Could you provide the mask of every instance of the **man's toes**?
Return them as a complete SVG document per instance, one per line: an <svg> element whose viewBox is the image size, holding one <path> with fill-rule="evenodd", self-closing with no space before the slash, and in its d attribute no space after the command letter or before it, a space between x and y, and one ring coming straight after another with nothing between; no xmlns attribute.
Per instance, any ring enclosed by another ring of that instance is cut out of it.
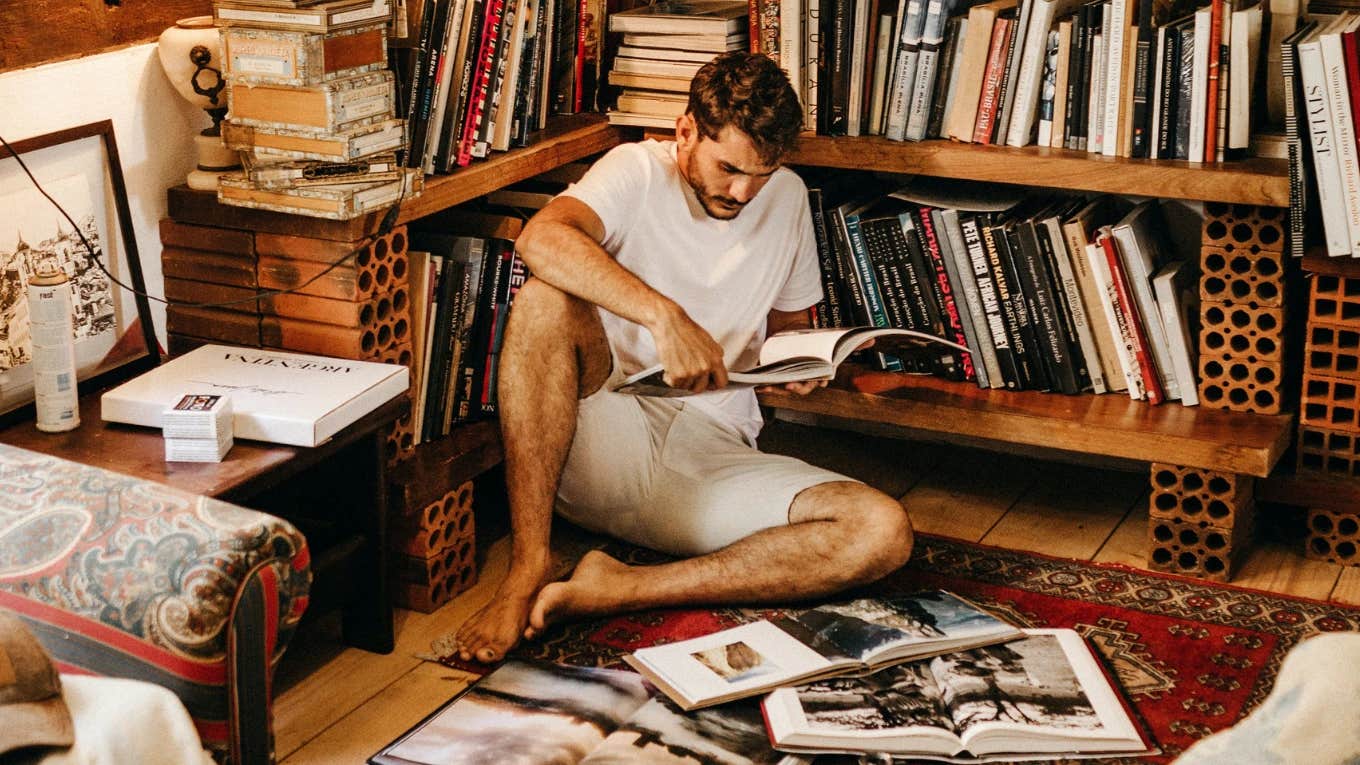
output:
<svg viewBox="0 0 1360 765"><path fill-rule="evenodd" d="M495 649L488 647L480 649L476 653L476 657L480 662L488 664L498 661L500 658L500 653Z"/></svg>

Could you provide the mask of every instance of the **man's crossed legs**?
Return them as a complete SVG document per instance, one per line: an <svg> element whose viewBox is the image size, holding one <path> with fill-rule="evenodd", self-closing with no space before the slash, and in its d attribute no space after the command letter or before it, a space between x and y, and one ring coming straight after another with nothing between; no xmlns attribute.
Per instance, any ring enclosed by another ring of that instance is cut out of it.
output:
<svg viewBox="0 0 1360 765"><path fill-rule="evenodd" d="M463 625L457 636L460 658L488 662L500 661L522 636L532 638L557 620L658 607L784 601L818 597L880 578L907 562L913 537L905 511L895 499L860 483L783 457L759 454L707 417L669 400L638 399L601 390L611 375L611 354L595 307L533 278L521 288L505 332L498 392L512 533L510 570L491 601ZM567 581L544 583L550 566L549 533L560 481L565 514L585 525L686 557L660 566L629 566L600 551L588 552ZM610 469L624 480L606 488L593 481ZM603 420L595 419L597 409L610 410ZM694 443L710 445L696 454Z"/></svg>

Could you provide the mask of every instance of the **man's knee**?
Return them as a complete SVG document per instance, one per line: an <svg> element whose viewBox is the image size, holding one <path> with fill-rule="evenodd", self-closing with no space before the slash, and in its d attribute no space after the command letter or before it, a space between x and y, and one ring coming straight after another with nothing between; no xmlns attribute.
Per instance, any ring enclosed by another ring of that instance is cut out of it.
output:
<svg viewBox="0 0 1360 765"><path fill-rule="evenodd" d="M879 579L904 565L910 557L914 536L906 510L893 498L864 484L846 481L829 483L810 488L797 498L796 503L806 503L796 509L798 517L790 520L828 520L834 523L841 548L836 557L847 585L859 584Z"/></svg>
<svg viewBox="0 0 1360 765"><path fill-rule="evenodd" d="M542 321L560 328L567 322L587 316L589 304L535 277L530 277L520 288L515 297L513 316Z"/></svg>

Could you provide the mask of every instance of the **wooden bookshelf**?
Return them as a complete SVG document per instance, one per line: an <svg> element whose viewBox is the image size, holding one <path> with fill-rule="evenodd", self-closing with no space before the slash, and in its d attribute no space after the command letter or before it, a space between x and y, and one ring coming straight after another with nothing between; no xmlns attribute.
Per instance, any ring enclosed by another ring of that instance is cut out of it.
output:
<svg viewBox="0 0 1360 765"><path fill-rule="evenodd" d="M527 179L562 165L609 149L625 140L624 133L608 124L604 114L584 114L554 119L535 144L527 147L493 155L449 174L426 177L424 191L420 196L402 201L397 223L404 223L471 200L507 185ZM214 192L190 190L186 185L168 190L168 216L179 222L350 242L360 240L376 231L385 211L371 213L349 221L336 221L220 204Z"/></svg>
<svg viewBox="0 0 1360 765"><path fill-rule="evenodd" d="M873 371L856 367L845 367L833 386L802 396L782 391L760 395L762 405L842 419L879 422L928 432L949 434L991 441L1149 462L1166 462L1261 477L1268 475L1286 449L1292 434L1293 416L1245 414L1167 403L1155 406L1117 394L1067 396L1053 393L981 390L974 385L929 377Z"/></svg>
<svg viewBox="0 0 1360 765"><path fill-rule="evenodd" d="M1193 200L1205 200L1288 208L1288 166L1285 160L1252 158L1233 162L1200 164L1171 160L1153 160L1103 157L1080 151L1034 147L983 146L936 139L919 142L898 142L879 137L836 137L802 134L797 151L788 159L787 164L847 168L1086 191Z"/></svg>

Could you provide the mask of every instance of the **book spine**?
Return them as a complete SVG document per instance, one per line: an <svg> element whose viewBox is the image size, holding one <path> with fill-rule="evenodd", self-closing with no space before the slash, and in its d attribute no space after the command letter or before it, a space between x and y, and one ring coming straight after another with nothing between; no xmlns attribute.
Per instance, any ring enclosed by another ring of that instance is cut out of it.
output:
<svg viewBox="0 0 1360 765"><path fill-rule="evenodd" d="M1214 161L1217 149L1217 133L1219 90L1218 86L1221 74L1222 30L1224 11L1224 0L1210 0L1210 20L1206 68L1205 112L1204 161Z"/></svg>
<svg viewBox="0 0 1360 765"><path fill-rule="evenodd" d="M898 215L893 233L896 239L899 262L898 268L906 274L906 283L909 289L908 299L916 318L917 328L927 333L941 337L945 337L943 316L934 290L933 279L933 268L928 262L919 218L908 211ZM948 379L959 379L960 369L955 357L950 353L931 348L928 352L929 371Z"/></svg>
<svg viewBox="0 0 1360 765"><path fill-rule="evenodd" d="M465 258L458 266L456 272L458 284L450 323L438 337L440 344L446 346L442 359L435 428L438 436L447 436L457 413L458 366L464 352L464 338L461 329L474 309L477 286L469 260ZM463 252L472 252L470 245Z"/></svg>
<svg viewBox="0 0 1360 765"><path fill-rule="evenodd" d="M860 231L865 243L865 248L883 304L888 326L912 329L917 329L918 325L910 307L910 300L906 294L901 271L896 267L890 236L884 229L885 224L892 225L893 221L885 219L860 220Z"/></svg>
<svg viewBox="0 0 1360 765"><path fill-rule="evenodd" d="M817 249L823 288L823 298L819 312L819 319L824 327L840 327L849 326L845 313L840 287L844 277L841 273L828 235L821 189L809 189L809 203Z"/></svg>
<svg viewBox="0 0 1360 765"><path fill-rule="evenodd" d="M507 273L504 289L498 297L495 323L490 351L487 356L486 367L487 371L481 397L481 410L484 415L495 416L498 412L498 378L499 362L503 346L504 333L515 297L528 277L528 269L522 260L515 254L512 245L506 248L509 256L505 258Z"/></svg>
<svg viewBox="0 0 1360 765"><path fill-rule="evenodd" d="M1007 43L1003 77L998 97L998 109L992 137L994 143L1005 144L1012 115L1021 66L1021 60L1034 8L1042 0L1020 0L1014 22L1011 26Z"/></svg>
<svg viewBox="0 0 1360 765"><path fill-rule="evenodd" d="M460 166L467 166L471 162L479 128L485 119L489 101L493 66L501 22L507 0L487 0L486 13L483 21L481 39L477 47L476 66L469 95L469 107L462 128L456 163Z"/></svg>
<svg viewBox="0 0 1360 765"><path fill-rule="evenodd" d="M1125 59L1126 37L1132 29L1128 0L1113 0L1109 5L1108 22L1108 33L1104 34L1105 66L1102 73L1103 95L1101 139L1101 153L1105 156L1119 156L1120 108L1124 95L1122 87L1125 73Z"/></svg>
<svg viewBox="0 0 1360 765"><path fill-rule="evenodd" d="M987 254L989 274L996 286L996 293L1000 304L1009 341L1008 346L1011 350L1018 376L1018 390L1036 387L1036 380L1032 366L1028 341L1022 330L1022 321L1028 320L1022 315L1025 309L1017 292L1018 285L1005 261L1003 251L1005 234L1002 225L988 225L981 228L982 241Z"/></svg>
<svg viewBox="0 0 1360 765"><path fill-rule="evenodd" d="M476 130L476 135L472 150L472 156L482 158L487 156L494 134L498 131L497 124L501 118L502 96L506 83L506 72L509 64L511 39L514 31L520 23L519 19L521 0L505 0L505 4L498 27L489 66L490 76L486 108Z"/></svg>
<svg viewBox="0 0 1360 765"><path fill-rule="evenodd" d="M1306 241L1306 227L1310 200L1304 188L1312 185L1309 181L1309 171L1311 167L1311 142L1304 141L1300 127L1303 122L1302 91L1295 55L1295 36L1281 42L1282 79L1284 88L1285 122L1288 155L1290 191L1288 216L1289 226L1287 243L1290 253L1295 257L1303 257Z"/></svg>
<svg viewBox="0 0 1360 765"><path fill-rule="evenodd" d="M1104 246L1098 233L1096 240L1086 245L1086 252L1096 286L1103 315L1114 339L1114 355L1124 382L1124 388L1132 400L1141 400L1147 396L1143 388L1142 376L1134 352L1134 342L1124 314L1118 305L1118 298L1105 257Z"/></svg>
<svg viewBox="0 0 1360 765"><path fill-rule="evenodd" d="M1004 68L1006 48L1013 20L1000 15L994 25L991 45L989 49L983 79L981 94L977 110L977 119L972 137L973 143L990 144L999 105L999 91L1005 75Z"/></svg>
<svg viewBox="0 0 1360 765"><path fill-rule="evenodd" d="M833 0L831 7L833 11L830 19L829 62L828 78L830 87L825 106L827 119L824 133L831 136L846 135L849 124L849 92L851 72L851 17L853 10L850 0Z"/></svg>
<svg viewBox="0 0 1360 765"><path fill-rule="evenodd" d="M1335 256L1351 254L1347 206L1343 189L1333 123L1321 50L1317 39L1313 38L1298 44L1297 52L1311 141L1312 165L1316 175L1319 203L1328 255Z"/></svg>
<svg viewBox="0 0 1360 765"><path fill-rule="evenodd" d="M930 117L932 101L938 79L937 66L942 63L941 55L942 36L931 39L923 38L918 54L917 71L908 108L907 121L904 136L907 140L918 141L925 138ZM940 4L938 0L932 0L931 5L936 6Z"/></svg>
<svg viewBox="0 0 1360 765"><path fill-rule="evenodd" d="M1043 84L1041 88L1038 106L1038 125L1036 143L1042 147L1052 146L1055 114L1059 106L1059 95L1060 91L1056 85L1059 79L1060 56L1060 33L1055 29L1048 33L1046 44L1042 77Z"/></svg>
<svg viewBox="0 0 1360 765"><path fill-rule="evenodd" d="M959 52L966 37L967 17L957 16L950 19L947 27L936 79L932 92L929 120L926 129L925 137L944 137L944 123L953 103L958 83Z"/></svg>
<svg viewBox="0 0 1360 765"><path fill-rule="evenodd" d="M1032 295L1036 320L1035 333L1053 388L1065 394L1078 394L1083 387L1071 351L1070 337L1066 330L1061 304L1053 286L1053 281L1039 241L1037 222L1031 218L1017 224L1017 238L1020 244L1021 280L1026 286L1026 295Z"/></svg>
<svg viewBox="0 0 1360 765"><path fill-rule="evenodd" d="M1054 275L1070 337L1075 339L1077 347L1073 349L1074 360L1079 361L1079 376L1084 376L1095 393L1105 393L1107 389L1098 351L1073 264L1057 218L1051 218L1044 222L1044 230L1040 231L1039 243L1047 258L1054 266ZM1075 359L1078 352L1081 359Z"/></svg>
<svg viewBox="0 0 1360 765"><path fill-rule="evenodd" d="M1180 48L1180 37L1175 29L1159 29L1159 52L1158 74L1156 86L1158 90L1157 111L1155 118L1155 133L1152 137L1153 145L1150 150L1151 158L1158 159L1171 158L1174 154L1174 131L1178 89L1177 89Z"/></svg>
<svg viewBox="0 0 1360 765"><path fill-rule="evenodd" d="M948 243L949 256L955 263L950 277L957 279L959 287L955 294L962 294L964 305L968 312L968 320L963 323L968 346L974 350L974 362L978 369L979 385L991 388L1004 387L1004 383L991 337L986 310L972 265L970 253L961 228L958 210L940 209L934 213L937 223L936 229L944 234L943 241Z"/></svg>
<svg viewBox="0 0 1360 765"><path fill-rule="evenodd" d="M914 83L918 61L921 31L927 2L939 3L939 0L907 0L906 15L902 25L901 36L897 43L896 64L891 79L892 91L888 96L888 106L886 110L886 124L884 136L892 140L904 140L912 87Z"/></svg>
<svg viewBox="0 0 1360 765"><path fill-rule="evenodd" d="M943 254L938 233L935 229L931 207L922 207L917 211L926 253L934 270L934 289L943 321L944 337L956 343L968 345L967 335L964 330L964 320L956 299L958 291L953 288L957 280L950 277L950 267ZM972 353L950 351L952 356L957 360L964 381L976 381L978 377Z"/></svg>
<svg viewBox="0 0 1360 765"><path fill-rule="evenodd" d="M1110 279L1124 325L1121 329L1129 334L1143 389L1149 403L1156 405L1166 398L1157 371L1154 367L1148 339L1142 328L1133 291L1122 263L1114 237L1107 231L1101 231L1096 240L1103 250Z"/></svg>
<svg viewBox="0 0 1360 765"><path fill-rule="evenodd" d="M1130 157L1148 158L1151 144L1152 101L1156 84L1154 78L1157 60L1155 53L1156 32L1152 27L1151 2L1140 2L1140 22L1136 29L1137 39L1134 60L1134 87L1132 95L1131 124L1132 131Z"/></svg>
<svg viewBox="0 0 1360 765"><path fill-rule="evenodd" d="M514 245L503 240L491 238L482 240L483 254L483 277L476 296L476 322L472 331L472 340L463 353L467 378L459 381L466 386L458 392L458 409L460 421L479 419L482 413L481 408L482 393L486 388L486 378L490 372L487 364L491 351L497 318L497 298L508 275L510 260L505 253Z"/></svg>
<svg viewBox="0 0 1360 765"><path fill-rule="evenodd" d="M1015 346L1022 352L1021 359L1028 372L1030 388L1047 391L1053 388L1043 350L1039 342L1039 319L1034 296L1026 289L1025 282L1021 280L1022 271L1021 254L1016 229L1016 221L1010 221L999 228L994 238L1001 265L1009 284L1017 330L1021 341Z"/></svg>
<svg viewBox="0 0 1360 765"><path fill-rule="evenodd" d="M890 327L888 318L869 258L866 245L860 229L860 220L858 215L852 213L841 216L845 236L850 248L851 259L854 269L855 280L859 285L872 325L876 327ZM887 371L903 371L902 361L888 355L879 353L877 355L883 368Z"/></svg>
<svg viewBox="0 0 1360 765"><path fill-rule="evenodd" d="M801 69L803 77L801 97L804 111L804 121L803 126L805 130L817 130L819 111L818 104L820 95L823 51L822 22L823 0L804 0L805 15L803 22L804 37L803 53L804 57Z"/></svg>
<svg viewBox="0 0 1360 765"><path fill-rule="evenodd" d="M1348 81L1345 69L1345 59L1339 32L1332 31L1319 35L1330 112L1333 123L1334 150L1341 183L1341 197L1344 202L1344 215L1348 232L1348 245L1352 255L1360 251L1360 159L1357 155L1356 134L1350 107Z"/></svg>
<svg viewBox="0 0 1360 765"><path fill-rule="evenodd" d="M960 229L985 315L987 329L997 359L1002 387L1012 390L1020 390L1023 380L1011 341L1012 334L1008 327L1005 312L1005 298L1000 294L998 282L992 277L991 248L986 246L984 237L990 236L988 227L981 225L977 218L971 215L960 215Z"/></svg>

